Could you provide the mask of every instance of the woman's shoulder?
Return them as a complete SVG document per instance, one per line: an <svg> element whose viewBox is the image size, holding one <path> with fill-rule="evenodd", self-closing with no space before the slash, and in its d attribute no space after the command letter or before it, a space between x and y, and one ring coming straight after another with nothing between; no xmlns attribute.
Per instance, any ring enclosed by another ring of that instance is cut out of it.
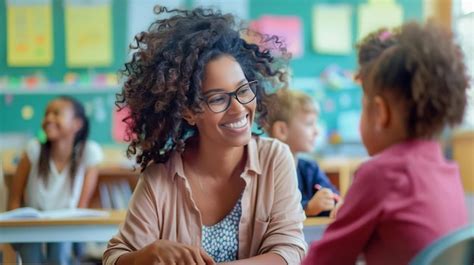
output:
<svg viewBox="0 0 474 265"><path fill-rule="evenodd" d="M153 185L163 185L172 181L176 175L178 171L178 165L180 161L177 161L178 159L175 154L171 154L168 160L165 162L158 163L154 162L150 163L141 174L141 178L142 178Z"/></svg>
<svg viewBox="0 0 474 265"><path fill-rule="evenodd" d="M276 154L286 154L291 151L290 150L287 144L284 143L277 139L259 136L257 137L253 137L252 140L255 141L256 146L260 154L261 153L267 153L275 155Z"/></svg>

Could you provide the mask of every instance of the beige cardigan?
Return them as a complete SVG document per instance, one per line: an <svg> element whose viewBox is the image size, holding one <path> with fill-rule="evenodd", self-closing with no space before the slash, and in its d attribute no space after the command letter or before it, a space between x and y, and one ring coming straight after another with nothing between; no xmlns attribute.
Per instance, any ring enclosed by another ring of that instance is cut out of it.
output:
<svg viewBox="0 0 474 265"><path fill-rule="evenodd" d="M243 259L269 252L276 253L285 259L288 264L299 264L304 256L307 248L303 234L303 223L305 215L300 203L300 194L297 184L296 172L292 155L288 147L277 140L255 137L247 144L248 159L244 170L241 176L246 184L242 199L242 212L239 228L239 245L238 258ZM192 199L192 192L183 170L183 166L180 154L174 152L166 163L150 165L142 175L133 194L125 222L116 236L110 240L103 258L104 264L111 265L123 254L140 249L158 239L170 240L201 247L201 219L199 211Z"/></svg>

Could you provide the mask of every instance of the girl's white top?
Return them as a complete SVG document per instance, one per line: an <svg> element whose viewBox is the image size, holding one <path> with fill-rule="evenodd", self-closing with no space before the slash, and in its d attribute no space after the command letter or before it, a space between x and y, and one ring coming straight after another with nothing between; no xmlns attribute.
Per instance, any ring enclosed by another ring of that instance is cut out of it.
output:
<svg viewBox="0 0 474 265"><path fill-rule="evenodd" d="M86 143L82 158L77 167L76 174L73 185L71 185L71 178L69 175L71 161L59 172L52 160L49 161L50 165L50 171L46 183L38 174L39 160L41 144L35 138L28 143L25 151L30 162L31 166L27 182L25 194L25 206L32 207L41 210L49 210L69 208L76 208L78 205L84 181L85 171L89 167L98 165L103 159L103 153L99 145L95 142L89 140Z"/></svg>

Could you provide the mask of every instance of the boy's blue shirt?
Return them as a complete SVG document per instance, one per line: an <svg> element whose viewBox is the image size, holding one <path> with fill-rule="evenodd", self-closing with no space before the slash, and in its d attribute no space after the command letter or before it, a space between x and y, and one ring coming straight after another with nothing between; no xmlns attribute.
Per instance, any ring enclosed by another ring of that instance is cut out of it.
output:
<svg viewBox="0 0 474 265"><path fill-rule="evenodd" d="M316 162L311 160L307 160L299 158L298 160L297 167L298 186L302 196L301 204L305 210L308 203L317 191L314 185L318 184L324 187L331 189L335 193L339 194L338 190L332 184L324 172L321 170ZM322 212L319 216L323 216L328 215L329 211L325 211L327 212Z"/></svg>

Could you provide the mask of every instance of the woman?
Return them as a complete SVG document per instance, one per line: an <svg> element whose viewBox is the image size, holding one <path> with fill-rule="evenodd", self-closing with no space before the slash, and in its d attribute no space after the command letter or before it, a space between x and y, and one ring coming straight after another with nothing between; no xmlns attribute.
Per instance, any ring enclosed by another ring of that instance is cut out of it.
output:
<svg viewBox="0 0 474 265"><path fill-rule="evenodd" d="M307 249L302 233L304 213L299 203L300 199L293 161L287 146L275 140L264 139L252 135L251 128L256 115L261 126L265 120L266 110L264 84L285 85L283 72L274 70L276 66L269 50L260 51L258 46L247 42L241 38L231 15L222 15L211 10L196 9L192 11L171 10L177 15L154 22L148 31L137 36L137 50L124 70L127 78L118 103L130 109L130 116L124 120L129 124L131 141L127 155L135 155L143 173L133 195L125 222L118 235L111 240L104 255L104 264L299 264ZM278 38L266 38L271 42L278 43ZM157 13L168 12L164 7ZM281 47L279 53L285 54Z"/></svg>

